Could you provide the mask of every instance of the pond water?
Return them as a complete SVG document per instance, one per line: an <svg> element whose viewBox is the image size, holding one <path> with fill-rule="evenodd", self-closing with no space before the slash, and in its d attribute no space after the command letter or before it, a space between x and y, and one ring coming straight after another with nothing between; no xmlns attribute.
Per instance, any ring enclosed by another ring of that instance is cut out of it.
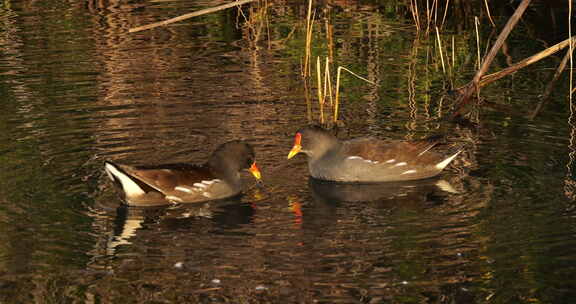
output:
<svg viewBox="0 0 576 304"><path fill-rule="evenodd" d="M316 94L316 56L312 61L312 76L307 84L301 76L305 45L305 3L270 3L265 15L256 5L246 6L242 15L234 8L148 31L128 34L128 29L222 3L215 1L84 2L54 1L6 1L0 5L0 195L0 303L538 303L574 303L576 299L576 219L573 171L574 148L567 78L561 78L547 104L530 119L560 59L550 58L482 89L484 104L470 110L468 125L447 121L453 102L445 89L465 84L475 74L476 43L472 20L447 27L441 38L448 72L444 73L435 38L418 35L405 5L394 3L344 1L318 5L312 54L333 60L332 73L341 65L378 84L372 85L345 73L342 77L338 137L369 136L404 140L446 133L451 146L461 146L465 150L438 179L399 184L365 185L337 185L309 180L304 156L286 161L297 128L320 120ZM102 171L104 159L133 165L183 161L202 162L218 144L234 139L245 139L254 144L265 184L257 188L247 175L248 187L243 196L219 202L142 209L125 207ZM558 41L523 24L513 35L495 64L495 71L537 52ZM499 27L506 22L510 9L504 6L492 12ZM488 23L482 25L482 52L494 34ZM447 26L460 16L450 16Z"/></svg>

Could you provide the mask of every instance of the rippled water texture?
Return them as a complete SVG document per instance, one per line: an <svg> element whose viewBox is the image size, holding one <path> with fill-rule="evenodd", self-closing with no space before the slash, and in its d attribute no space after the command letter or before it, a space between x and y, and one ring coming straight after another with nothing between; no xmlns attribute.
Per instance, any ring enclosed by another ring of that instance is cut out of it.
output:
<svg viewBox="0 0 576 304"><path fill-rule="evenodd" d="M460 146L464 151L439 178L417 182L374 185L339 185L309 179L304 156L285 160L298 127L321 120L317 101L316 56L312 59L310 83L301 79L305 42L306 4L274 2L264 11L254 4L203 16L149 31L128 34L130 28L223 3L216 1L8 1L0 4L0 244L0 303L527 303L574 303L576 299L576 233L572 165L574 136L567 99L568 78L560 78L553 95L540 112L533 113L560 59L551 59L525 69L482 89L483 105L469 111L470 124L447 121L453 102L445 89L467 83L476 68L476 38L472 21L459 23L456 16L449 16L442 38L447 74L443 72L435 37L417 34L406 5L392 1L345 1L318 5L312 55L331 59L333 75L339 64L378 84L372 85L348 74L342 75L339 138L370 137L410 139L446 133L448 144L439 148L443 152ZM265 185L257 188L246 174L248 187L243 196L216 202L143 209L125 207L103 172L104 159L132 165L187 161L201 163L217 145L231 139L246 139L255 146ZM529 19L512 37L494 65L495 71L544 49L542 42L555 43L547 32L531 31ZM506 22L510 7L497 7L492 13L500 27ZM490 37L490 24L481 26L482 50ZM327 100L323 119L331 120L333 108ZM545 18L534 9L529 18Z"/></svg>

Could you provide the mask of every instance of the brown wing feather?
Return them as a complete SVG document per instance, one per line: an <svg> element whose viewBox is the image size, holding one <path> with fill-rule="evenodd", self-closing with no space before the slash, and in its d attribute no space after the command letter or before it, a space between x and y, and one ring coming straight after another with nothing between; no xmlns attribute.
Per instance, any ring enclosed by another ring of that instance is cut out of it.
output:
<svg viewBox="0 0 576 304"><path fill-rule="evenodd" d="M206 180L211 180L216 178L208 167L204 166L197 166L182 164L175 164L173 165L164 165L155 167L149 166L131 167L123 166L122 169L132 176L163 193L173 191L176 186L191 186L196 183Z"/></svg>
<svg viewBox="0 0 576 304"><path fill-rule="evenodd" d="M351 156L358 156L372 161L385 162L394 158L398 162L403 161L416 162L421 161L426 162L435 161L440 157L435 153L428 153L431 148L438 143L435 141L426 140L409 142L393 141L385 141L373 138L363 138L346 141L344 144L345 154Z"/></svg>

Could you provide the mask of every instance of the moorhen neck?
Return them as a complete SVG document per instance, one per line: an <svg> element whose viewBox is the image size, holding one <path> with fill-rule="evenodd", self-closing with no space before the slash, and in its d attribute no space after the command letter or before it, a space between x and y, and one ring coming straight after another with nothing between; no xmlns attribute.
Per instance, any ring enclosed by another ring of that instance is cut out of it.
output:
<svg viewBox="0 0 576 304"><path fill-rule="evenodd" d="M385 141L373 138L360 138L344 141L340 141L328 131L318 126L308 126L298 131L295 136L294 145L287 158L289 159L302 152L308 156L308 164L310 175L317 179L341 182L383 182L415 180L429 178L439 174L461 151L455 153L447 157L437 153L430 151L438 142L433 140L411 141Z"/></svg>
<svg viewBox="0 0 576 304"><path fill-rule="evenodd" d="M242 184L239 172L247 168L259 182L261 178L260 170L256 167L254 150L249 144L242 141L232 141L221 145L214 151L207 162L201 165L182 163L159 165L130 166L116 164L106 161L105 169L109 177L118 185L122 192L126 203L133 206L156 206L174 203L193 203L221 199L237 195L242 191Z"/></svg>

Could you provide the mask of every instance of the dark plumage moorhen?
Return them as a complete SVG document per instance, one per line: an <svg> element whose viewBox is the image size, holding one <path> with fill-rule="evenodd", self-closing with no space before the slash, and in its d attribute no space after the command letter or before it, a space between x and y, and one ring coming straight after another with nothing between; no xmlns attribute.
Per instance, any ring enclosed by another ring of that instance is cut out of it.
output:
<svg viewBox="0 0 576 304"><path fill-rule="evenodd" d="M289 159L302 152L308 156L308 164L310 175L317 179L341 182L383 182L415 180L429 178L439 174L461 151L455 153L447 157L437 153L430 151L438 142L427 140L409 142L405 141L385 141L373 138L361 138L344 141L340 141L328 131L318 126L308 126L296 132L294 145L287 158Z"/></svg>
<svg viewBox="0 0 576 304"><path fill-rule="evenodd" d="M254 150L249 144L242 141L232 141L221 145L214 151L207 162L202 165L197 165L182 163L151 166L131 166L115 164L111 162L106 162L105 169L109 177L121 188L126 204L134 206L152 206L165 205L171 203L193 203L221 199L237 195L242 191L242 184L239 172L245 169L249 170L259 182L262 175L256 165Z"/></svg>

